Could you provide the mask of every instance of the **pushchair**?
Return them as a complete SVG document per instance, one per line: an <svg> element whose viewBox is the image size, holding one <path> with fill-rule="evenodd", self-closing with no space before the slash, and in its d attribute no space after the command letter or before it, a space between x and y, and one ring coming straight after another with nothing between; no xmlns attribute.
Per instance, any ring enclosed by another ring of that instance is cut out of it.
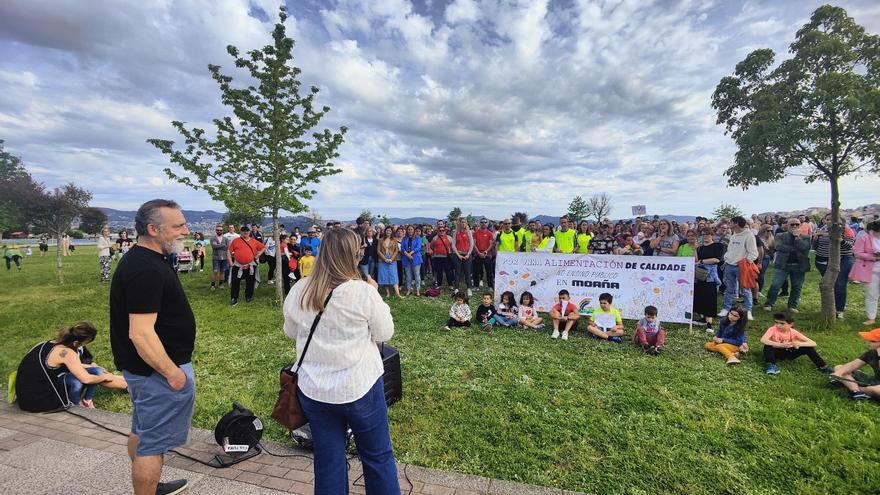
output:
<svg viewBox="0 0 880 495"><path fill-rule="evenodd" d="M177 269L178 273L190 273L193 268L193 259L192 252L188 251L184 251L177 254Z"/></svg>

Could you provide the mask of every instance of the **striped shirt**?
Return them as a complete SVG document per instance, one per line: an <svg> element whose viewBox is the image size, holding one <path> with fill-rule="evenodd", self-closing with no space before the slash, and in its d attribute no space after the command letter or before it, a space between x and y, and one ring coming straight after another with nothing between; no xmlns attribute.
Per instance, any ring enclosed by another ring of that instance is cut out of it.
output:
<svg viewBox="0 0 880 495"><path fill-rule="evenodd" d="M830 251L830 235L826 227L822 227L818 232L824 232L825 235L818 235L814 244L814 248L816 252L816 256L822 258L828 258ZM853 247L855 240L855 235L851 228L847 226L844 230L840 245L840 256L853 256Z"/></svg>
<svg viewBox="0 0 880 495"><path fill-rule="evenodd" d="M389 307L374 288L361 280L352 280L339 285L335 290L314 334L300 372L298 385L303 394L316 401L337 404L350 403L364 396L384 372L383 363L376 343L390 340L395 330ZM285 335L303 345L296 345L298 361L316 315L316 311L300 309L300 301L303 290L308 284L307 280L294 285L286 299L283 307Z"/></svg>

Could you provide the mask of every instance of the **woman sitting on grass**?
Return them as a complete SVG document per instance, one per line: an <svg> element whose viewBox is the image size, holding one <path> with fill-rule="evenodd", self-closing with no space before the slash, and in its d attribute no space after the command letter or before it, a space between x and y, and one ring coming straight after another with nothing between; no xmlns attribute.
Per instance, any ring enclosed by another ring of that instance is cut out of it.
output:
<svg viewBox="0 0 880 495"><path fill-rule="evenodd" d="M729 311L727 316L722 319L712 341L705 344L705 349L712 352L717 352L726 358L726 364L730 365L740 363L738 356L739 352L748 352L747 336L746 331L748 322L747 313L742 306L737 306Z"/></svg>
<svg viewBox="0 0 880 495"><path fill-rule="evenodd" d="M70 327L62 329L55 339L35 345L22 360L17 371L15 390L19 406L22 410L32 412L47 412L69 407L80 403L81 397L84 407L93 408L92 399L96 392L97 384L112 389L125 389L128 385L123 377L107 373L104 369L91 362L91 354L83 347L94 340L97 331L91 323L81 322ZM82 396L84 387L86 395Z"/></svg>

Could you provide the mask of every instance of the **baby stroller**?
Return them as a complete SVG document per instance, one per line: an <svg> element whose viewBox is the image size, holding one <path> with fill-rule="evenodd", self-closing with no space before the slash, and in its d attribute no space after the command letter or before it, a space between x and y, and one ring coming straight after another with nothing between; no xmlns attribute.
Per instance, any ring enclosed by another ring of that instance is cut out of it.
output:
<svg viewBox="0 0 880 495"><path fill-rule="evenodd" d="M178 273L191 273L193 266L193 259L192 252L188 251L184 251L177 254L177 269Z"/></svg>

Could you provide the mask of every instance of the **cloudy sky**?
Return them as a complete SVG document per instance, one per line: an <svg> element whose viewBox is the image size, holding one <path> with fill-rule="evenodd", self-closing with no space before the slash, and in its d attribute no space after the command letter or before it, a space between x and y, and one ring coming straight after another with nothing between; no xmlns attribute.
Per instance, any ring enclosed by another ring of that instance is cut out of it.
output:
<svg viewBox="0 0 880 495"><path fill-rule="evenodd" d="M628 216L630 205L646 204L649 213L705 214L724 200L751 213L828 204L828 184L805 185L795 178L745 191L726 187L723 172L733 161L734 145L715 122L709 99L714 87L749 51L768 46L783 56L798 29L821 2L810 0L737 1L455 0L289 0L288 32L296 41L295 64L303 70L302 81L321 87L320 102L333 108L324 125L350 127L338 161L344 173L326 179L311 207L326 218L354 218L362 208L391 216L444 215L455 205L475 214L502 216L518 210L533 214L559 214L574 195L607 192L613 199L613 215ZM131 210L152 197L173 197L189 209L225 209L205 194L168 181L164 156L144 141L152 137L176 139L169 122L175 119L206 127L212 118L227 115L206 67L210 63L231 67L227 43L245 50L267 45L279 3L271 0L154 1L6 0L0 3L0 135L9 150L21 156L32 174L50 187L73 181L94 192L93 205ZM878 201L878 177L843 182L844 208ZM839 3L870 32L880 33L880 1L850 0Z"/></svg>

